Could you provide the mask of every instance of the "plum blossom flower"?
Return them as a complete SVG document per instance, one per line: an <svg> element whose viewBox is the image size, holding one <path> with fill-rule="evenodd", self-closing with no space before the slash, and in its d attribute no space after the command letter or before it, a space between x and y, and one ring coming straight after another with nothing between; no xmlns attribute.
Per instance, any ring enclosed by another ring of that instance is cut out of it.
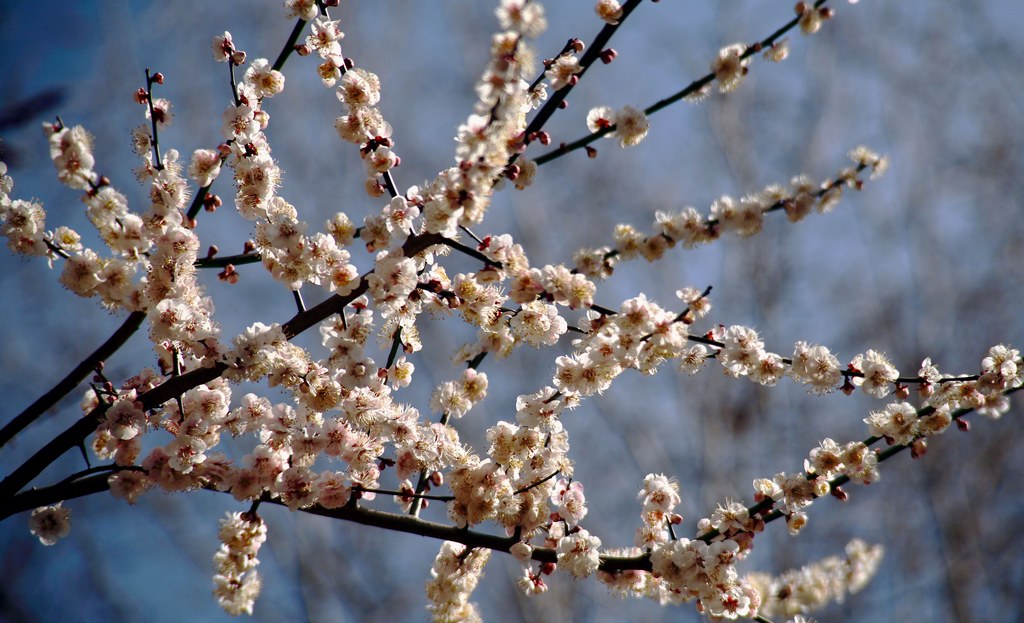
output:
<svg viewBox="0 0 1024 623"><path fill-rule="evenodd" d="M912 442L918 435L918 416L917 411L910 403L898 402L889 404L882 411L872 411L864 421L868 424L869 431L872 435L887 438L894 444L906 445Z"/></svg>
<svg viewBox="0 0 1024 623"><path fill-rule="evenodd" d="M280 93L284 90L285 77L280 71L272 68L270 63L267 59L259 58L254 60L244 74L244 80L253 86L256 92L257 97L261 98L266 97L270 98Z"/></svg>
<svg viewBox="0 0 1024 623"><path fill-rule="evenodd" d="M188 171L189 175L195 180L198 186L203 187L210 186L220 173L221 165L221 158L219 153L215 150L203 149L197 149L193 154L191 162Z"/></svg>
<svg viewBox="0 0 1024 623"><path fill-rule="evenodd" d="M341 48L338 42L346 35L339 29L337 20L331 20L321 17L314 20L311 25L311 34L306 37L306 45L312 50L316 51L321 58L327 59L341 54Z"/></svg>
<svg viewBox="0 0 1024 623"><path fill-rule="evenodd" d="M567 331L567 323L559 314L556 306L540 301L535 301L524 304L520 312L512 317L510 325L513 335L535 348L545 345L549 346L557 343L559 337Z"/></svg>
<svg viewBox="0 0 1024 623"><path fill-rule="evenodd" d="M608 24L617 25L623 14L623 10L618 0L598 0L595 6L595 11L599 18Z"/></svg>
<svg viewBox="0 0 1024 623"><path fill-rule="evenodd" d="M592 132L597 132L611 127L616 124L616 114L615 110L607 106L598 106L590 110L587 115L586 122L588 129Z"/></svg>
<svg viewBox="0 0 1024 623"><path fill-rule="evenodd" d="M819 345L810 345L802 340L795 344L790 373L794 379L809 386L808 391L812 393L821 394L833 391L839 384L842 378L839 361L826 347Z"/></svg>
<svg viewBox="0 0 1024 623"><path fill-rule="evenodd" d="M644 112L631 106L624 106L615 114L616 124L616 129L614 134L619 140L621 147L635 146L640 143L647 135L649 128L649 122Z"/></svg>
<svg viewBox="0 0 1024 623"><path fill-rule="evenodd" d="M711 67L719 86L719 90L724 93L731 91L738 87L747 73L748 59L741 58L746 50L746 44L736 43L722 48L713 62Z"/></svg>
<svg viewBox="0 0 1024 623"><path fill-rule="evenodd" d="M377 75L361 68L356 67L347 71L343 77L336 93L339 100L351 108L375 106L380 100L380 82Z"/></svg>
<svg viewBox="0 0 1024 623"><path fill-rule="evenodd" d="M991 347L980 365L982 373L978 381L978 389L982 394L989 395L1020 386L1024 380L1024 365L1021 366L1020 351L1001 344Z"/></svg>
<svg viewBox="0 0 1024 623"><path fill-rule="evenodd" d="M515 30L529 38L535 38L547 29L547 24L543 7L539 2L531 2L527 0L503 0L495 11L501 27L508 30Z"/></svg>
<svg viewBox="0 0 1024 623"><path fill-rule="evenodd" d="M230 60L232 55L235 51L235 49L230 32L226 31L221 35L215 36L212 41L212 51L214 59L218 62L226 62Z"/></svg>
<svg viewBox="0 0 1024 623"><path fill-rule="evenodd" d="M884 354L873 350L868 350L865 354L857 355L851 363L853 367L863 373L863 377L853 377L851 380L854 385L859 386L867 394L876 398L883 398L891 391L891 386L899 377L899 373Z"/></svg>
<svg viewBox="0 0 1024 623"><path fill-rule="evenodd" d="M287 14L289 18L298 18L308 22L314 20L319 14L319 9L315 0L285 0L284 5L288 10Z"/></svg>
<svg viewBox="0 0 1024 623"><path fill-rule="evenodd" d="M666 514L671 513L681 501L678 484L674 479L669 478L662 474L652 474L645 476L643 484L637 498L642 501L644 513L655 512Z"/></svg>
<svg viewBox="0 0 1024 623"><path fill-rule="evenodd" d="M56 544L58 540L66 536L71 530L70 509L64 508L59 504L37 508L31 514L29 522L31 533L38 538L43 545L50 546Z"/></svg>
<svg viewBox="0 0 1024 623"><path fill-rule="evenodd" d="M566 570L574 577L578 579L586 578L597 570L599 565L599 549L602 542L598 537L590 535L587 530L580 528L578 530L559 539L556 548L558 565Z"/></svg>
<svg viewBox="0 0 1024 623"><path fill-rule="evenodd" d="M544 74L550 83L553 90L557 91L573 83L577 74L583 70L578 58L573 54L563 54L554 60L554 61Z"/></svg>
<svg viewBox="0 0 1024 623"><path fill-rule="evenodd" d="M559 479L556 483L554 492L551 496L551 501L556 507L556 511L561 519L565 521L570 527L575 526L585 517L588 511L582 483L574 482L570 483L563 479Z"/></svg>

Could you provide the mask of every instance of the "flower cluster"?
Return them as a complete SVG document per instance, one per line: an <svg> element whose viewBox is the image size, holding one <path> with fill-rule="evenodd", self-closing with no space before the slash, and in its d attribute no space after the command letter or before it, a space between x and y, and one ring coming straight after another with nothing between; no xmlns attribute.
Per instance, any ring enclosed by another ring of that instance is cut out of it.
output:
<svg viewBox="0 0 1024 623"><path fill-rule="evenodd" d="M1022 363L1018 350L1004 345L991 347L981 363L982 372L975 378L942 377L929 358L923 362L918 381L923 404L919 409L901 399L869 414L864 420L872 437L865 441L852 441L841 445L828 437L810 452L802 473L778 473L772 478L756 479L753 484L759 515L775 508L784 516L790 533L797 534L808 522L805 510L816 498L831 494L846 500L847 492L833 488L833 481L841 479L860 484L869 484L881 478L878 470L879 454L868 446L883 437L890 446L910 447L916 457L927 451L926 438L943 433L955 421L962 427L967 426L959 417L958 409L974 410L996 419L1010 407L1006 392L1021 386L1024 380L1018 371ZM723 525L720 518L705 519L698 523L704 531L716 530L727 536L761 531L757 516L743 515L741 506L734 506L741 520ZM869 351L869 355L859 355L854 361L874 360L876 369L886 371L885 384L892 384L897 372L887 373L891 365L879 354ZM981 382L987 374L1000 379L989 384ZM896 393L898 397L905 392L905 386L897 385Z"/></svg>
<svg viewBox="0 0 1024 623"><path fill-rule="evenodd" d="M590 576L599 568L599 549L602 543L600 539L582 528L577 527L560 536L556 536L560 530L553 530L554 534L550 537L557 542L556 549L558 565L575 578L580 579ZM564 524L554 524L560 529Z"/></svg>
<svg viewBox="0 0 1024 623"><path fill-rule="evenodd" d="M750 616L756 610L759 596L751 587L739 582L734 562L741 557L739 544L731 540L716 541L709 544L703 541L682 538L653 546L650 556L653 574L660 580L662 601L670 603L680 603L697 599L711 616L733 619Z"/></svg>
<svg viewBox="0 0 1024 623"><path fill-rule="evenodd" d="M592 133L613 128L615 130L604 135L608 138L617 137L622 147L633 146L637 145L646 137L649 127L647 116L642 111L630 106L625 106L618 111L602 106L590 110L586 120L588 128Z"/></svg>
<svg viewBox="0 0 1024 623"><path fill-rule="evenodd" d="M759 614L765 617L794 617L818 609L831 602L843 603L846 594L857 594L874 575L884 554L882 545L869 545L859 539L854 539L846 545L845 557L832 556L813 564L789 571L776 577L761 573L751 573L743 579L754 587L761 596Z"/></svg>
<svg viewBox="0 0 1024 623"><path fill-rule="evenodd" d="M505 31L492 36L489 62L476 86L478 98L473 114L457 130L455 156L457 165L441 172L434 181L419 190L423 198L422 211L425 231L451 237L455 235L458 227L469 227L482 221L495 187L511 157L524 147L522 134L526 127L525 117L540 96L531 90L528 82L524 79L532 64L532 54L525 39L536 37L547 27L540 3L521 0L502 0L497 13Z"/></svg>
<svg viewBox="0 0 1024 623"><path fill-rule="evenodd" d="M392 196L359 227L340 211L317 233L278 191L282 175L265 133L271 117L264 102L284 91L285 75L267 59L253 59L236 86L233 73L247 58L227 32L212 41L214 58L230 64L233 90L223 117L223 143L193 152L187 173L201 189L193 206L176 150L160 150L157 132L171 122L171 103L151 93L164 78L156 73L136 95L150 122L132 132L150 208L139 215L95 167L91 138L81 126L45 125L58 180L82 193L87 215L110 252L106 257L82 245L82 236L65 226L47 232L42 206L10 197L13 182L0 162L0 231L15 252L64 259L60 282L80 296L98 296L104 306L145 315L160 364L115 386L100 371L81 404L87 422L95 422L92 453L113 463L99 468L113 494L133 504L147 490L217 490L254 506L221 521L214 594L227 613L251 613L260 589L257 554L268 532L255 507L266 502L349 517L378 495L388 495L407 514L388 519L435 529L417 516L430 500L446 501L448 517L472 545L444 542L425 586L435 621L479 619L470 598L490 553L470 529L492 521L509 536L500 544L524 565L519 587L529 595L545 591L543 576L560 569L578 580L595 574L615 592L672 604L694 601L716 619L798 614L861 588L878 566L881 550L853 541L844 560L833 558L778 578L738 576L736 568L768 521L782 517L794 535L808 523L807 507L828 493L844 500L843 483L874 483L886 454L870 447L880 441L924 452L926 437L943 432L969 408L994 418L1008 410L1008 393L1024 384L1024 363L1018 350L1002 344L989 349L976 376L946 377L926 358L915 378L904 378L884 353L868 349L844 367L827 347L798 341L789 357L771 352L751 327L718 325L701 334L691 327L711 310L709 289L681 288L682 312L672 312L640 294L611 309L595 304L596 279L609 276L618 260L659 260L669 248L709 243L727 231L743 237L761 232L766 214L780 210L793 222L833 209L845 188L862 189L861 173L884 173L886 160L862 146L850 151L851 165L819 185L802 175L739 198L721 196L705 215L694 208L658 213L649 236L626 223L615 227L612 245L576 253L574 268L557 263L532 268L524 248L506 234L478 237L467 229L481 221L495 191L508 180L525 189L537 173L537 163L518 159L529 143L551 138L528 129L527 114L547 97L547 84L525 80L533 62L527 41L546 29L543 8L534 0L501 0L487 65L476 86L478 101L456 136L455 163L431 181L398 193L391 171L401 163L381 111L379 77L342 57L343 31L326 13L328 3L286 0L288 15L310 23L311 34L291 49L320 58L318 74L346 109L334 122L340 138L359 146L370 196ZM801 472L754 480L754 506L727 499L698 523L696 539L678 538L680 485L664 474L648 474L639 492L641 522L630 549L609 549L583 525L589 511L583 483L575 479L563 415L588 397L603 393L627 368L651 375L670 359L691 374L716 358L726 375L771 387L787 375L816 395L839 390L895 400L865 417L870 439L841 443L827 438L811 450ZM255 322L229 342L220 340L212 303L199 285L198 207L220 205L208 192L225 164L233 172L236 207L256 231L245 252L258 251L263 267L293 292L310 283L334 294L308 311L296 293L300 314L282 325ZM570 329L578 334L571 353L556 358L550 385L516 399L514 421L499 420L486 430L486 455L467 447L453 424L487 397L490 378L477 368L486 356L505 357L517 346L554 347ZM467 369L434 389L428 404L440 419L431 423L397 397L417 369L407 357L422 349L417 322L425 314L460 317L477 335L454 355ZM787 48L775 35L764 44L727 46L720 51L705 86L729 92L742 82L755 51L780 61ZM649 130L644 111L596 107L586 116L589 131L616 137L623 147L639 144ZM582 43L574 39L543 71L553 90L569 89L582 77ZM30 517L31 531L47 546L68 533L70 512L58 505L39 508ZM799 2L795 24L812 34L831 13ZM232 384L262 381L286 395L278 403L252 393L234 397ZM441 258L453 249L485 264L475 272L447 272ZM372 255L373 267L361 276L347 247L358 237ZM625 18L620 1L598 0L594 11L609 26ZM226 435L249 438L237 461L218 451ZM307 349L290 340L317 325L321 344ZM371 357L370 336L391 347L385 363ZM565 307L585 314L578 326L569 327ZM917 384L921 405L911 405L909 385ZM398 491L379 488L392 475ZM429 495L445 485L452 495ZM151 431L163 441L143 443Z"/></svg>
<svg viewBox="0 0 1024 623"><path fill-rule="evenodd" d="M260 592L262 582L256 567L259 563L257 556L259 549L266 539L267 529L262 519L254 513L229 513L220 523L219 537L222 544L213 559L216 572L214 576L214 594L222 608L231 615L252 614L255 601Z"/></svg>
<svg viewBox="0 0 1024 623"><path fill-rule="evenodd" d="M442 546L431 568L431 579L426 582L426 593L429 600L428 610L436 623L454 621L477 622L482 621L474 604L467 601L483 576L484 568L490 556L490 550L469 548L461 544L447 541Z"/></svg>
<svg viewBox="0 0 1024 623"><path fill-rule="evenodd" d="M788 187L774 184L738 199L725 195L712 203L708 217L693 207L686 207L679 211L657 211L653 225L654 234L645 234L630 225L622 224L615 227L615 246L579 250L574 256L575 270L592 277L606 277L611 274L617 261L642 257L650 262L661 259L666 251L678 244L688 249L714 241L723 233L734 233L740 236L750 236L761 231L765 214L782 210L791 222L799 222L814 209L820 213L828 212L840 197L843 186L859 190L864 185L857 175L862 171L869 168L873 177L886 171L887 160L862 146L850 151L850 157L857 166L841 169L835 177L815 186L806 175L794 177ZM615 125L616 113L606 108L595 108L588 117L588 125L594 130Z"/></svg>
<svg viewBox="0 0 1024 623"><path fill-rule="evenodd" d="M674 512L675 507L681 502L678 484L675 480L660 474L648 474L645 478L638 497L642 502L643 507L641 515L643 522L642 526L636 531L635 543L638 547L649 548L669 540L669 525L682 523L682 516Z"/></svg>
<svg viewBox="0 0 1024 623"><path fill-rule="evenodd" d="M7 240L7 246L13 252L24 255L45 256L49 251L46 243L45 212L42 206L37 203L19 199L11 199L10 194L13 189L13 179L7 175L7 164L0 161L0 232Z"/></svg>
<svg viewBox="0 0 1024 623"><path fill-rule="evenodd" d="M382 176L400 163L400 159L392 149L391 126L386 122L376 106L380 100L380 81L376 74L357 67L347 68L341 67L341 80L336 92L337 99L346 107L347 114L336 119L335 127L341 139L359 145L368 176L364 187L371 196L382 196L386 191L387 184Z"/></svg>

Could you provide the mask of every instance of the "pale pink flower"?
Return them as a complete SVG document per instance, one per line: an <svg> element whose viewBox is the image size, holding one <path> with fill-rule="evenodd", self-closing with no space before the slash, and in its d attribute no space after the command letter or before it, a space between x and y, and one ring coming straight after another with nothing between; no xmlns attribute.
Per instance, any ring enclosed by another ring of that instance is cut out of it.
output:
<svg viewBox="0 0 1024 623"><path fill-rule="evenodd" d="M722 48L713 62L711 67L719 86L719 90L724 93L734 90L746 76L748 60L741 57L747 49L745 44L737 43Z"/></svg>
<svg viewBox="0 0 1024 623"><path fill-rule="evenodd" d="M320 14L315 0L285 0L284 5L288 11L286 15L290 18L298 18L307 21L312 21Z"/></svg>
<svg viewBox="0 0 1024 623"><path fill-rule="evenodd" d="M554 60L554 61L544 74L550 83L553 90L557 91L575 82L576 75L582 71L582 66L580 65L578 57L572 54L563 54Z"/></svg>
<svg viewBox="0 0 1024 623"><path fill-rule="evenodd" d="M374 106L380 101L380 81L376 74L357 67L348 70L342 78L336 93L339 100L353 109L363 107Z"/></svg>
<svg viewBox="0 0 1024 623"><path fill-rule="evenodd" d="M570 526L575 526L587 515L586 501L582 484L578 482L569 483L563 479L559 479L556 483L554 491L550 497L560 518Z"/></svg>
<svg viewBox="0 0 1024 623"><path fill-rule="evenodd" d="M681 501L678 484L674 479L669 478L662 474L647 474L637 498L642 501L644 513L655 512L663 514L671 513Z"/></svg>
<svg viewBox="0 0 1024 623"><path fill-rule="evenodd" d="M235 51L235 49L230 32L226 31L221 35L215 36L212 41L212 51L214 59L218 62L227 62Z"/></svg>
<svg viewBox="0 0 1024 623"><path fill-rule="evenodd" d="M599 18L608 24L617 25L623 14L623 10L618 0L598 0L595 6L595 11Z"/></svg>
<svg viewBox="0 0 1024 623"><path fill-rule="evenodd" d="M313 21L310 27L312 33L306 37L306 45L312 50L316 51L321 58L327 59L341 54L341 48L338 42L346 35L339 29L337 19L333 21L320 17Z"/></svg>
<svg viewBox="0 0 1024 623"><path fill-rule="evenodd" d="M600 106L591 109L588 113L586 119L586 123L588 128L592 133L612 127L616 124L616 112L612 108L605 106ZM610 135L605 136L610 138Z"/></svg>
<svg viewBox="0 0 1024 623"><path fill-rule="evenodd" d="M532 2L528 0L502 0L496 12L498 18L502 28L517 31L529 38L535 38L548 28L543 7L539 2Z"/></svg>
<svg viewBox="0 0 1024 623"><path fill-rule="evenodd" d="M616 129L614 134L619 140L621 147L635 146L640 143L647 135L649 128L649 122L644 112L631 106L625 106L615 114Z"/></svg>
<svg viewBox="0 0 1024 623"><path fill-rule="evenodd" d="M43 545L51 546L70 532L71 525L70 510L63 507L59 504L37 508L31 514L29 521L31 533L38 538Z"/></svg>
<svg viewBox="0 0 1024 623"><path fill-rule="evenodd" d="M256 92L257 97L261 98L265 97L270 98L282 92L284 88L285 80L285 76L279 71L272 68L270 63L267 59L259 58L254 60L244 74L244 80L253 86Z"/></svg>
<svg viewBox="0 0 1024 623"><path fill-rule="evenodd" d="M193 154L191 162L188 171L190 176L196 181L197 185L203 187L210 186L212 182L219 175L221 166L221 159L220 155L216 150L202 149L197 149Z"/></svg>
<svg viewBox="0 0 1024 623"><path fill-rule="evenodd" d="M899 402L889 404L881 411L872 411L864 421L868 424L870 435L887 438L895 444L905 445L911 443L918 435L918 419L917 410L908 403Z"/></svg>
<svg viewBox="0 0 1024 623"><path fill-rule="evenodd" d="M889 394L893 384L899 376L899 372L891 363L884 354L873 350L868 350L865 354L857 355L850 364L865 376L851 378L851 382L855 385L860 386L865 393L876 398L882 398Z"/></svg>
<svg viewBox="0 0 1024 623"><path fill-rule="evenodd" d="M601 545L601 540L584 529L580 528L576 531L559 539L556 548L558 565L567 571L574 577L578 579L586 578L597 570L599 565L599 549Z"/></svg>

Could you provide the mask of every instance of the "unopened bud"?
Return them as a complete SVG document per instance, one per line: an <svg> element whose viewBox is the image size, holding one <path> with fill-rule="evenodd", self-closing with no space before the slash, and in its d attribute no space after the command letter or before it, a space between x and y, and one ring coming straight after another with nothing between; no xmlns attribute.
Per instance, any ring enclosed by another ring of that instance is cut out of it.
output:
<svg viewBox="0 0 1024 623"><path fill-rule="evenodd" d="M208 212L214 212L217 208L221 206L223 202L216 194L209 194L204 198L203 203L204 209Z"/></svg>
<svg viewBox="0 0 1024 623"><path fill-rule="evenodd" d="M918 390L918 395L922 398L928 399L934 392L934 388L932 384L926 381L919 385Z"/></svg>
<svg viewBox="0 0 1024 623"><path fill-rule="evenodd" d="M896 383L895 396L901 400L906 400L910 395L909 388L907 385L900 383Z"/></svg>
<svg viewBox="0 0 1024 623"><path fill-rule="evenodd" d="M848 396L853 394L856 388L850 380L849 378L846 378L843 384L840 389L844 394Z"/></svg>

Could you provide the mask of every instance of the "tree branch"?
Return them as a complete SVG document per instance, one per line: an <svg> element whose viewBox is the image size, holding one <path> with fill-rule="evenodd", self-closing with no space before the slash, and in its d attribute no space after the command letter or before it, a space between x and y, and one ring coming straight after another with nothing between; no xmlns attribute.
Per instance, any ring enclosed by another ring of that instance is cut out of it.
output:
<svg viewBox="0 0 1024 623"><path fill-rule="evenodd" d="M72 391L93 372L100 363L114 354L139 328L146 317L145 312L132 312L110 338L79 364L58 383L7 424L0 431L0 447L2 447L20 432Z"/></svg>

